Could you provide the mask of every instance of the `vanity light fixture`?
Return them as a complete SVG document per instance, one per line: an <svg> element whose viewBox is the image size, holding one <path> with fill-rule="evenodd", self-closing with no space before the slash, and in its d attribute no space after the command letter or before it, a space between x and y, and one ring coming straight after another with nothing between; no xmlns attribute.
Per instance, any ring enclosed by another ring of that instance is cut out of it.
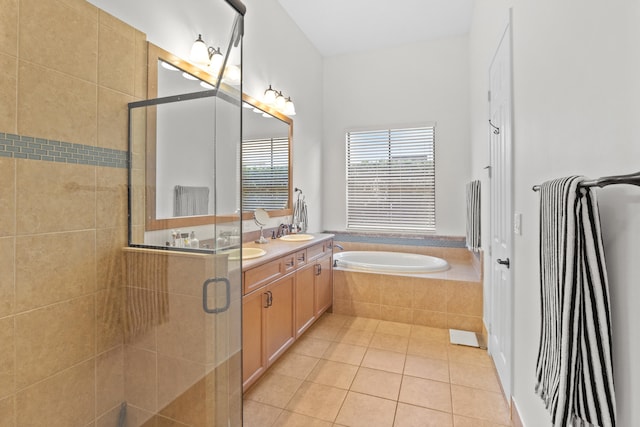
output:
<svg viewBox="0 0 640 427"><path fill-rule="evenodd" d="M219 46L217 49L207 45L202 38L200 33L192 46L190 54L190 60L194 63L203 68L207 68L210 73L217 75L224 61L224 57Z"/></svg>
<svg viewBox="0 0 640 427"><path fill-rule="evenodd" d="M193 44L191 49L190 56L191 61L197 64L202 65L208 65L210 60L209 55L209 49L203 40L200 33L197 39Z"/></svg>
<svg viewBox="0 0 640 427"><path fill-rule="evenodd" d="M264 91L263 102L266 104L280 111L285 115L292 116L296 114L295 107L293 102L290 97L285 97L282 92L274 89L269 85L268 89Z"/></svg>
<svg viewBox="0 0 640 427"><path fill-rule="evenodd" d="M275 107L280 110L281 110L284 108L286 100L285 99L281 91L279 91L277 97L276 95L275 103Z"/></svg>
<svg viewBox="0 0 640 427"><path fill-rule="evenodd" d="M264 96L264 102L268 105L273 105L275 102L277 94L275 90L269 85L269 88L265 91Z"/></svg>
<svg viewBox="0 0 640 427"><path fill-rule="evenodd" d="M291 101L291 97L287 97L284 108L284 114L288 116L292 116L296 115L295 106L292 100Z"/></svg>

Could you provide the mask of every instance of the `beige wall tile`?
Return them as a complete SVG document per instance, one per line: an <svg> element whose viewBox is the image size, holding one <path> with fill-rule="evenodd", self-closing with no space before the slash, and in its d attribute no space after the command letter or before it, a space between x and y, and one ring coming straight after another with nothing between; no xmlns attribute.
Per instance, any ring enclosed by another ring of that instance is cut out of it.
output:
<svg viewBox="0 0 640 427"><path fill-rule="evenodd" d="M197 393L191 393L191 399L180 399L187 401L184 403L190 403L189 407L179 410L175 406L172 416L176 419L184 422L189 414L207 398L207 392L204 383L197 385L205 376L205 370L204 365L188 360L169 357L159 354L158 359L158 407L163 408L180 398L186 393L188 394L191 387L196 387L201 395L197 397Z"/></svg>
<svg viewBox="0 0 640 427"><path fill-rule="evenodd" d="M128 148L128 103L134 101L133 97L107 88L99 87L98 92L98 146L108 148L126 151Z"/></svg>
<svg viewBox="0 0 640 427"><path fill-rule="evenodd" d="M128 207L127 194L128 179L126 169L105 167L96 167L96 174L97 196L96 205L96 224L97 228L106 228L120 226L127 226L128 217L127 212Z"/></svg>
<svg viewBox="0 0 640 427"><path fill-rule="evenodd" d="M97 96L95 84L30 63L20 60L18 66L18 134L95 146L97 133ZM62 19L60 25L66 20Z"/></svg>
<svg viewBox="0 0 640 427"><path fill-rule="evenodd" d="M148 46L146 36L143 32L136 31L135 42L135 59L134 96L138 99L147 99L147 56Z"/></svg>
<svg viewBox="0 0 640 427"><path fill-rule="evenodd" d="M18 0L0 0L0 52L13 56L17 56L18 40Z"/></svg>
<svg viewBox="0 0 640 427"><path fill-rule="evenodd" d="M90 295L40 309L16 316L16 385L19 389L55 374L75 364L92 356L95 351L95 309L94 296Z"/></svg>
<svg viewBox="0 0 640 427"><path fill-rule="evenodd" d="M0 238L0 252L2 255L0 258L0 318L12 314L14 310L15 298L15 278L14 271L15 267L14 258L14 251L15 239L11 237L7 238Z"/></svg>
<svg viewBox="0 0 640 427"><path fill-rule="evenodd" d="M16 207L16 197L15 188L16 182L15 178L16 166L16 160L9 158L0 158L0 181L2 185L0 193L0 237L15 235Z"/></svg>
<svg viewBox="0 0 640 427"><path fill-rule="evenodd" d="M482 292L482 283L455 281L449 281L447 284L447 313L453 313L474 316L482 316L483 297Z"/></svg>
<svg viewBox="0 0 640 427"><path fill-rule="evenodd" d="M124 93L133 96L134 92L135 68L135 51L136 53L135 32L132 27L125 28L122 24L116 28L102 24L102 19L99 28L98 82L100 86L116 90ZM106 16L103 13L101 17Z"/></svg>
<svg viewBox="0 0 640 427"><path fill-rule="evenodd" d="M8 317L0 320L0 343L2 343L2 351L0 351L0 399L7 397L15 392L15 342L14 319L13 317Z"/></svg>
<svg viewBox="0 0 640 427"><path fill-rule="evenodd" d="M96 294L96 344L98 353L108 350L121 345L124 341L122 310L122 288L107 288L109 289L99 290Z"/></svg>
<svg viewBox="0 0 640 427"><path fill-rule="evenodd" d="M380 319L382 320L395 322L412 323L413 314L413 310L410 308L399 307L384 305L380 305Z"/></svg>
<svg viewBox="0 0 640 427"><path fill-rule="evenodd" d="M14 395L4 399L0 399L0 427L15 427L15 409L14 411L15 403L15 399Z"/></svg>
<svg viewBox="0 0 640 427"><path fill-rule="evenodd" d="M447 328L463 330L481 333L483 324L481 316L470 316L454 314L449 313L447 316Z"/></svg>
<svg viewBox="0 0 640 427"><path fill-rule="evenodd" d="M447 289L448 281L435 279L426 279L422 280L416 281L413 291L413 308L423 310L438 311L442 312L446 311L447 297Z"/></svg>
<svg viewBox="0 0 640 427"><path fill-rule="evenodd" d="M60 163L24 160L17 160L17 185L16 226L18 235L52 232L80 230L95 228L96 205L95 178L95 167Z"/></svg>
<svg viewBox="0 0 640 427"><path fill-rule="evenodd" d="M353 310L353 315L362 317L366 317L370 318L379 319L381 318L381 306L378 304L354 301L352 304Z"/></svg>
<svg viewBox="0 0 640 427"><path fill-rule="evenodd" d="M89 7L85 8L71 7L58 1L20 0L19 51L20 59L26 61L38 64L43 66L89 82L96 82L98 34L97 14L90 12L97 9Z"/></svg>
<svg viewBox="0 0 640 427"><path fill-rule="evenodd" d="M120 403L124 401L124 350L123 346L118 346L112 350L99 355L96 359L96 410L99 417L115 407L119 407Z"/></svg>
<svg viewBox="0 0 640 427"><path fill-rule="evenodd" d="M0 98L2 101L0 104L0 132L17 133L17 58L0 53ZM2 26L0 23L0 39L2 36ZM0 0L0 8L2 7L1 3L5 0ZM0 10L0 19L3 12Z"/></svg>
<svg viewBox="0 0 640 427"><path fill-rule="evenodd" d="M126 285L125 278L125 258L122 249L127 246L127 230L126 226L101 229L96 230L96 256L97 278L97 289L113 289L122 287Z"/></svg>
<svg viewBox="0 0 640 427"><path fill-rule="evenodd" d="M71 368L46 380L21 391L17 395L17 425L26 426L68 427L73 425L84 426L93 420L95 415L95 389L94 360L92 359Z"/></svg>
<svg viewBox="0 0 640 427"><path fill-rule="evenodd" d="M125 346L125 367L124 371L125 381L125 395L126 401L139 408L147 411L156 412L157 408L157 360L156 353L140 349L135 348L131 346Z"/></svg>
<svg viewBox="0 0 640 427"><path fill-rule="evenodd" d="M81 231L75 232L50 234L18 237L16 241L16 302L15 311L19 312L47 305L94 292L96 287L95 246L95 231Z"/></svg>
<svg viewBox="0 0 640 427"><path fill-rule="evenodd" d="M158 326L157 332L158 346L158 352L168 356L172 356L202 363L206 363L205 344L205 326L210 317L202 309L202 298L170 294L169 299L169 309L170 317L168 321Z"/></svg>
<svg viewBox="0 0 640 427"><path fill-rule="evenodd" d="M438 312L425 310L419 310L415 309L417 310L413 310L413 323L417 325L429 326L436 328L447 328L448 326L446 313L442 312Z"/></svg>
<svg viewBox="0 0 640 427"><path fill-rule="evenodd" d="M415 281L414 278L386 276L381 283L381 304L399 307L411 308L413 303L413 290Z"/></svg>
<svg viewBox="0 0 640 427"><path fill-rule="evenodd" d="M333 307L333 311L335 314L350 315L354 315L353 303L351 300L339 299L334 296Z"/></svg>

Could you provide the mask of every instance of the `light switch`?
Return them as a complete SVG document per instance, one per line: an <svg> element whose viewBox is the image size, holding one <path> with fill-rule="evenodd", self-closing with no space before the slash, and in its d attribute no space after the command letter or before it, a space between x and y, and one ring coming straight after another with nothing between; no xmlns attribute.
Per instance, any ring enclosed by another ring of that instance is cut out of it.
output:
<svg viewBox="0 0 640 427"><path fill-rule="evenodd" d="M522 214L520 213L515 213L514 216L514 233L517 235L522 235Z"/></svg>

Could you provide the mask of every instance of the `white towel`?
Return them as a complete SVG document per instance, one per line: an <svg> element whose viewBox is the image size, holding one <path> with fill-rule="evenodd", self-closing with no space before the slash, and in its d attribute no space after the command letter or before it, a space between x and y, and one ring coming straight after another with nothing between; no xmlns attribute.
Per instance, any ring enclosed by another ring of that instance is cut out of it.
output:
<svg viewBox="0 0 640 427"><path fill-rule="evenodd" d="M536 369L537 378L536 392L541 396L552 416L553 427L616 426L616 415L611 348L611 328L609 294L596 196L589 188L578 187L583 178L574 176L550 181L542 184L540 192L540 252L542 320L539 352Z"/></svg>
<svg viewBox="0 0 640 427"><path fill-rule="evenodd" d="M206 215L208 214L209 197L209 187L196 187L175 185L174 194L174 216L177 217L183 216Z"/></svg>
<svg viewBox="0 0 640 427"><path fill-rule="evenodd" d="M466 184L466 245L469 250L476 252L481 249L480 211L481 207L480 201L481 197L481 184L479 180L475 180Z"/></svg>

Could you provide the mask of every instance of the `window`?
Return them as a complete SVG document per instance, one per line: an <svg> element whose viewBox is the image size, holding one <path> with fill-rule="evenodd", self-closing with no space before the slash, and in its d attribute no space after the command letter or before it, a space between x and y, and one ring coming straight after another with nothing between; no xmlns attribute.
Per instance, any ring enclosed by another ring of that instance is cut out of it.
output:
<svg viewBox="0 0 640 427"><path fill-rule="evenodd" d="M242 142L242 206L244 211L250 211L260 208L268 210L276 210L285 208L288 202L289 146L289 137L247 140Z"/></svg>
<svg viewBox="0 0 640 427"><path fill-rule="evenodd" d="M435 231L435 145L434 126L403 129L395 129L348 132L346 136L347 152L347 228L351 230L372 230L430 232Z"/></svg>

